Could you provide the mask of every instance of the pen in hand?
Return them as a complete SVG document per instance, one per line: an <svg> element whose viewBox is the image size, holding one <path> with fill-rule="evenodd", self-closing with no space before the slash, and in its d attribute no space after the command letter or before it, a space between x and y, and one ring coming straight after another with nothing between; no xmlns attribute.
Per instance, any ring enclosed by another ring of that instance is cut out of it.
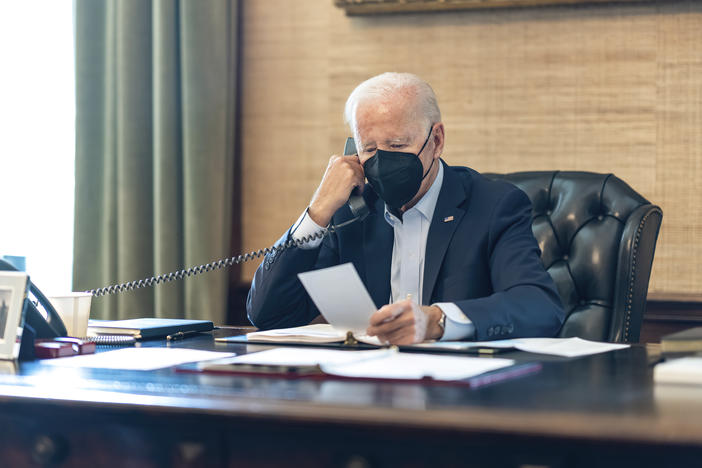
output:
<svg viewBox="0 0 702 468"><path fill-rule="evenodd" d="M390 322L394 320L405 311L402 309L398 309L400 310L395 311L392 315L383 320L382 323L386 323ZM407 300L411 301L413 296L411 295L413 294L407 294L406 299Z"/></svg>
<svg viewBox="0 0 702 468"><path fill-rule="evenodd" d="M166 340L171 341L183 339L192 336L200 332L196 331L181 331L170 335L167 335Z"/></svg>

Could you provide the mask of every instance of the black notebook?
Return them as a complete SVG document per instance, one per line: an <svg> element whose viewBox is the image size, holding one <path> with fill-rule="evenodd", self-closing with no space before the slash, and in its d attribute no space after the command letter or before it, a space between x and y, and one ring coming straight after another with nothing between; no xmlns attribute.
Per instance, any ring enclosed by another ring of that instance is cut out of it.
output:
<svg viewBox="0 0 702 468"><path fill-rule="evenodd" d="M164 337L179 332L196 332L213 330L214 327L213 322L204 320L171 319L163 318L141 318L139 319L132 319L111 321L99 320L90 320L88 327L88 335L128 335L133 336L138 339Z"/></svg>

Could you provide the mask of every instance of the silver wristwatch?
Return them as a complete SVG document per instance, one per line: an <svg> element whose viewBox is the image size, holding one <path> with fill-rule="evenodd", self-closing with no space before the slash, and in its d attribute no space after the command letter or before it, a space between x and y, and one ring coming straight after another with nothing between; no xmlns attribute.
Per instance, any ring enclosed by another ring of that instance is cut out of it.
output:
<svg viewBox="0 0 702 468"><path fill-rule="evenodd" d="M438 325L441 331L439 338L443 337L445 331L446 315L442 309L441 314L441 315L438 322Z"/></svg>

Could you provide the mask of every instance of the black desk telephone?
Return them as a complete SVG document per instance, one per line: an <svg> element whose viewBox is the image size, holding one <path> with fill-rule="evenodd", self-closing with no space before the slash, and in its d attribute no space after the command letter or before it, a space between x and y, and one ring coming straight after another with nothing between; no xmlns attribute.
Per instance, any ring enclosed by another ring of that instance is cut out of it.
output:
<svg viewBox="0 0 702 468"><path fill-rule="evenodd" d="M30 280L28 283L28 297L24 304L25 324L25 332L29 326L35 338L50 338L67 335L66 327L50 302ZM4 260L0 259L0 271L18 271L15 267Z"/></svg>
<svg viewBox="0 0 702 468"><path fill-rule="evenodd" d="M133 290L179 279L253 260L274 251L282 251L293 246L299 246L323 237L329 232L333 232L356 221L364 219L370 213L368 197L375 197L369 193L360 194L358 189L354 189L347 202L353 218L338 225L331 225L325 230L298 240L291 239L277 246L270 247L186 269L139 280L108 286L88 291L95 297ZM50 302L35 285L29 282L29 296L25 304L25 326L30 328L28 335L35 334L34 338L50 338L68 335L66 329L61 319ZM347 138L343 155L351 155L356 153L354 138ZM0 259L0 271L4 270L17 271L16 267L5 261Z"/></svg>

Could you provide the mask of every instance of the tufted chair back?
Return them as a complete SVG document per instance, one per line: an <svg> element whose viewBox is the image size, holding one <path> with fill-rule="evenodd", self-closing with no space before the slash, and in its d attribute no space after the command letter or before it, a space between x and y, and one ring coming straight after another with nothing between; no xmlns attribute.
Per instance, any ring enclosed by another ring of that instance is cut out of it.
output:
<svg viewBox="0 0 702 468"><path fill-rule="evenodd" d="M561 337L577 336L587 339L617 342L637 342L645 309L649 279L662 215L661 209L647 201L624 182L612 174L576 172L544 171L503 174L483 174L488 178L510 182L524 191L530 198L533 206L533 231L541 250L544 265L556 284L566 312L566 318L560 332Z"/></svg>

